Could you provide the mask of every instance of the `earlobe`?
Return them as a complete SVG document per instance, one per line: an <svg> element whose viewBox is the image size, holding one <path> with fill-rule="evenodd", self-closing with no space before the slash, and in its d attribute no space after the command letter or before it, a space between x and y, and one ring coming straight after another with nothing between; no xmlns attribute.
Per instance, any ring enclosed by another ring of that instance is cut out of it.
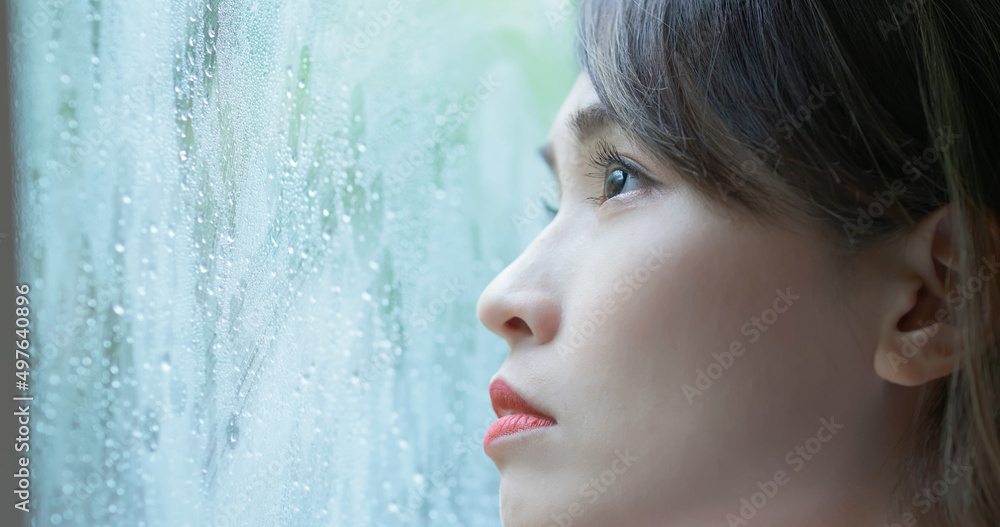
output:
<svg viewBox="0 0 1000 527"><path fill-rule="evenodd" d="M876 352L874 363L876 373L886 381L905 386L917 386L948 375L960 366L960 357L961 335L957 327L945 322L934 321L918 329L906 332L897 332L896 337L890 342L881 342Z"/></svg>
<svg viewBox="0 0 1000 527"><path fill-rule="evenodd" d="M877 374L887 381L905 386L917 386L951 374L960 366L962 338L959 328L952 324L946 300L948 288L955 283L958 263L951 230L951 206L947 205L924 217L903 240L904 245L900 260L895 267L900 273L885 292L891 296L887 303L896 307L887 312L883 320L874 359L874 367Z"/></svg>

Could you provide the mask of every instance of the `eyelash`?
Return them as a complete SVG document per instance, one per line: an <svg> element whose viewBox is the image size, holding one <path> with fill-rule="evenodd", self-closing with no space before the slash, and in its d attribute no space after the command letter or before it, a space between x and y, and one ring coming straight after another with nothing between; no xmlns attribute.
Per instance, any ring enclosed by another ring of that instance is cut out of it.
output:
<svg viewBox="0 0 1000 527"><path fill-rule="evenodd" d="M558 212L558 209L552 206L547 200L543 200L543 205L547 212L549 216L550 221L555 218Z"/></svg>
<svg viewBox="0 0 1000 527"><path fill-rule="evenodd" d="M622 167L631 177L635 177L644 183L648 183L647 179L639 173L634 164L623 158L617 149L609 143L603 140L598 143L597 152L591 158L589 164L601 172L590 172L583 175L601 180L601 196L585 198L600 206L608 199L604 192L604 183L608 176L609 169L613 166ZM559 210L547 202L543 204L550 217L550 222L556 215Z"/></svg>
<svg viewBox="0 0 1000 527"><path fill-rule="evenodd" d="M591 157L589 164L602 172L598 173L587 173L586 176L595 178L601 181L601 196L586 198L600 205L608 199L604 192L604 183L608 176L608 171L612 166L617 165L628 170L630 176L635 176L627 161L622 158L618 150L612 145L605 141L599 141L597 153Z"/></svg>

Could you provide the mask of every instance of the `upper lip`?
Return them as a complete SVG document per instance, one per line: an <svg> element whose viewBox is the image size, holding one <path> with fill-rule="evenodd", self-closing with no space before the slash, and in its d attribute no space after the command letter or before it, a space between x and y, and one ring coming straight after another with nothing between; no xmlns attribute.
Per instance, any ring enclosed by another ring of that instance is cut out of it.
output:
<svg viewBox="0 0 1000 527"><path fill-rule="evenodd" d="M495 412L499 418L514 414L523 414L546 418L555 421L552 417L534 408L512 388L504 380L496 379L490 385L489 390L492 403Z"/></svg>

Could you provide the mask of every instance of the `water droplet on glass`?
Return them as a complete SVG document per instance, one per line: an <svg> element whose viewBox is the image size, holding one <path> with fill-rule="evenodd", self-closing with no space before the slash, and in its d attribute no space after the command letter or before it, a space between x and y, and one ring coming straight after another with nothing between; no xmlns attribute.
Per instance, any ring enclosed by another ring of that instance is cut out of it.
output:
<svg viewBox="0 0 1000 527"><path fill-rule="evenodd" d="M237 420L237 415L234 413L231 417L227 430L227 433L230 447L235 447L238 440L240 432Z"/></svg>

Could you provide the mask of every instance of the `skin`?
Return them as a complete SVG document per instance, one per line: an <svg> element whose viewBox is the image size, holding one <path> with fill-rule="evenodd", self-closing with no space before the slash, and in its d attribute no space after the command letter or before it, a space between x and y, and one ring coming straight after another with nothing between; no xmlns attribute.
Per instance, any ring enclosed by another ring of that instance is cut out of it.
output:
<svg viewBox="0 0 1000 527"><path fill-rule="evenodd" d="M932 351L955 336L939 330L902 366L887 362L907 338L930 327L899 322L934 305L939 277L933 262L946 260L947 244L941 245L943 210L913 231L857 257L851 272L841 268L813 227L791 223L778 229L727 214L688 187L670 167L658 162L618 127L607 128L580 144L568 122L575 111L600 102L586 74L581 74L559 111L549 135L560 192L559 214L514 261L486 287L476 309L482 324L507 341L511 352L493 379L503 379L533 406L557 420L557 425L504 438L486 451L501 472L500 504L505 527L562 525L585 526L861 525L882 526L896 520L886 514L900 457L893 451L914 412L918 386L949 373L955 365ZM643 168L657 185L629 184L623 192L599 205L585 198L602 196L604 170L588 165L601 139ZM700 375L736 342L745 349L726 369L713 365L711 385L692 396ZM778 490L748 520L741 516L741 503L762 489Z"/></svg>

